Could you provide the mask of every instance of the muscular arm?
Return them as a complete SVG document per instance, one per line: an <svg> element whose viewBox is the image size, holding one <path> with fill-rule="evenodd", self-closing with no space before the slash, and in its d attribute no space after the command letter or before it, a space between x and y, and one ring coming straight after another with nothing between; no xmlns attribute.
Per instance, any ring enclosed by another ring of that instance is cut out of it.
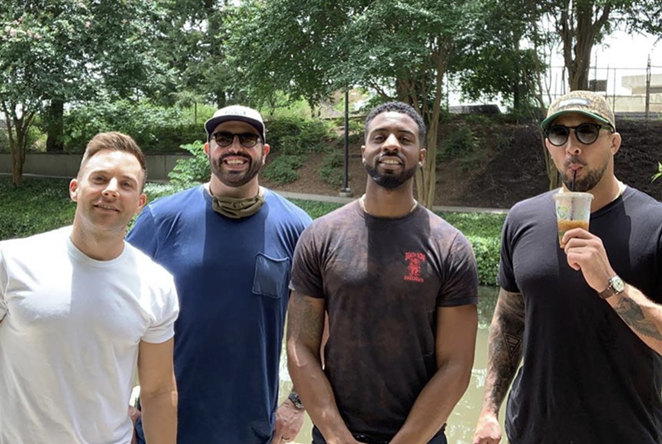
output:
<svg viewBox="0 0 662 444"><path fill-rule="evenodd" d="M446 421L455 406L464 393L469 383L473 364L477 326L477 310L475 304L456 307L437 308L436 356L437 360L437 372L426 385L417 398L403 426L393 439L390 444L425 444L437 433Z"/></svg>
<svg viewBox="0 0 662 444"><path fill-rule="evenodd" d="M488 365L484 400L473 443L499 443L501 434L498 419L498 413L518 368L522 355L523 340L525 325L525 309L524 300L521 294L500 289L497 303L489 334L488 355Z"/></svg>
<svg viewBox="0 0 662 444"><path fill-rule="evenodd" d="M143 425L147 444L175 444L177 428L177 392L173 367L173 338L163 343L155 344L141 341L140 346L138 364L138 372L141 389L141 400Z"/></svg>
<svg viewBox="0 0 662 444"><path fill-rule="evenodd" d="M625 289L621 294L613 296L607 300L614 310L638 337L652 349L662 356L662 306L653 302L649 299L639 290L627 284Z"/></svg>
<svg viewBox="0 0 662 444"><path fill-rule="evenodd" d="M320 354L320 350L323 334L325 314L325 301L293 292L289 301L288 316L287 343L288 369L291 377L301 399L314 424L318 427L328 444L347 443L356 443L346 426L338 410L333 392L330 384L322 369Z"/></svg>
<svg viewBox="0 0 662 444"><path fill-rule="evenodd" d="M662 354L662 305L655 303L634 286L626 285L625 290L620 294L606 299L616 312L638 337L658 354ZM604 291L607 287L609 278L617 274L611 265L601 239L593 234L579 228L567 231L563 239L566 243L565 249L568 265L574 269L581 271L588 285L598 293Z"/></svg>

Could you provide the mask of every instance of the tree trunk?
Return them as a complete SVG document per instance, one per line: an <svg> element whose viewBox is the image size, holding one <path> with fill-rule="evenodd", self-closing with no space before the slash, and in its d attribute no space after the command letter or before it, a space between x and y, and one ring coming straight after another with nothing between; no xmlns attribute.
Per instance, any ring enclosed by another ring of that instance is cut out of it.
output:
<svg viewBox="0 0 662 444"><path fill-rule="evenodd" d="M432 55L434 62L434 82L431 86L432 94L432 105L431 109L427 106L428 94L424 94L418 107L419 112L427 122L428 126L426 145L426 160L422 168L418 169L415 179L417 198L420 204L430 209L433 207L435 198L437 176L436 173L436 159L438 132L441 109L443 79L446 69L448 58L452 50L452 44L442 41ZM422 84L420 90L426 90Z"/></svg>
<svg viewBox="0 0 662 444"><path fill-rule="evenodd" d="M15 141L16 145L16 149L11 149L12 171L12 181L15 187L22 187L22 180L23 168L25 160L25 148L21 148L25 146L25 135L17 126L16 131L16 137Z"/></svg>
<svg viewBox="0 0 662 444"><path fill-rule="evenodd" d="M52 99L48 111L47 121L48 123L46 149L48 153L60 153L64 151L63 137L64 127L63 117L64 105L64 100L58 98L56 99Z"/></svg>
<svg viewBox="0 0 662 444"><path fill-rule="evenodd" d="M17 106L8 107L6 103L0 101L0 106L2 109L7 127L7 132L9 143L10 156L12 167L12 181L15 187L22 187L22 180L23 168L26 158L26 141L27 133L33 121L36 111L25 113L19 118L14 111L9 112L10 109L15 110Z"/></svg>

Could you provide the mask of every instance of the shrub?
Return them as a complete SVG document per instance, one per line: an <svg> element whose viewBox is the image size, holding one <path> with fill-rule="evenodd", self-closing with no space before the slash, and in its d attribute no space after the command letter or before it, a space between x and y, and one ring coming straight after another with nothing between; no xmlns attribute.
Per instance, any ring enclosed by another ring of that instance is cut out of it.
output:
<svg viewBox="0 0 662 444"><path fill-rule="evenodd" d="M473 248L477 263L479 284L490 286L497 286L497 279L500 251L500 238L490 237L466 236Z"/></svg>
<svg viewBox="0 0 662 444"><path fill-rule="evenodd" d="M320 176L323 181L334 187L340 187L343 185L344 173L342 170L344 163L344 154L338 151L334 151L327 154L324 159L320 171Z"/></svg>
<svg viewBox="0 0 662 444"><path fill-rule="evenodd" d="M473 152L478 146L479 140L474 134L470 127L466 126L460 126L457 130L450 133L450 134L444 142L442 151L444 158L452 158Z"/></svg>
<svg viewBox="0 0 662 444"><path fill-rule="evenodd" d="M330 131L328 125L319 120L310 119L294 116L289 116L285 117L275 118L267 123L267 140L274 153L280 153L288 155L302 155L311 152L318 152L322 150L325 144L330 138Z"/></svg>
<svg viewBox="0 0 662 444"><path fill-rule="evenodd" d="M0 211L3 215L0 219L0 240L29 236L68 225L72 223L75 210L75 206L70 199L68 191L69 179L51 179L25 178L22 187L16 188L12 185L11 177L1 177L0 182L0 194L2 198L0 202Z"/></svg>
<svg viewBox="0 0 662 444"><path fill-rule="evenodd" d="M194 184L208 181L211 174L208 157L204 151L204 142L198 140L190 144L181 145L180 148L187 151L193 155L193 157L182 159L178 159L174 168L168 173L168 177L175 187L186 187Z"/></svg>
<svg viewBox="0 0 662 444"><path fill-rule="evenodd" d="M187 122L184 111L174 107L167 108L154 105L147 101L135 103L124 100L113 102L91 102L70 111L64 118L65 130L64 138L65 150L69 152L82 152L90 139L99 132L112 131L117 131L130 135L145 152L176 152L180 146L205 137L204 129L202 124L195 125Z"/></svg>
<svg viewBox="0 0 662 444"><path fill-rule="evenodd" d="M262 174L264 178L275 184L280 185L295 182L298 178L298 174L295 170L303 166L304 161L301 156L282 154L275 159L267 164Z"/></svg>
<svg viewBox="0 0 662 444"><path fill-rule="evenodd" d="M26 137L26 144L28 152L39 151L45 151L46 139L46 134L43 134L40 129L37 122L29 127ZM10 152L9 145L9 140L8 133L6 128L0 128L0 152Z"/></svg>
<svg viewBox="0 0 662 444"><path fill-rule="evenodd" d="M31 178L25 180L23 187L15 189L11 183L11 177L0 177L0 212L4 215L0 220L0 240L19 237L24 237L61 227L72 223L75 210L75 206L70 200L68 192L68 179L53 179ZM471 213L439 213L443 218L464 233L472 245L478 264L479 283L483 285L496 286L500 248L500 235L505 216L501 214ZM293 202L315 219L339 208L342 204L312 201L294 200ZM169 184L147 183L145 190L150 201L162 196L171 194L182 188Z"/></svg>

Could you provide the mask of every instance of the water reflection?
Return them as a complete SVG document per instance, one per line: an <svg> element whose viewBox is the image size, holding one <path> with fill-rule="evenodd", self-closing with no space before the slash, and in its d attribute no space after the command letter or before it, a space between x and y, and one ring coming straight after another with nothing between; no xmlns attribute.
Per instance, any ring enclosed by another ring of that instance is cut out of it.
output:
<svg viewBox="0 0 662 444"><path fill-rule="evenodd" d="M479 303L478 310L479 320L475 359L471 380L467 391L454 410L448 422L447 435L449 444L471 444L473 432L482 405L484 385L486 374L488 330L493 314L497 297L498 289L491 287L480 287L479 292ZM296 443L307 444L311 443L311 433L312 425L307 415L304 426L295 440ZM281 372L280 395L283 400L290 391L291 383L285 369L285 358L281 365Z"/></svg>

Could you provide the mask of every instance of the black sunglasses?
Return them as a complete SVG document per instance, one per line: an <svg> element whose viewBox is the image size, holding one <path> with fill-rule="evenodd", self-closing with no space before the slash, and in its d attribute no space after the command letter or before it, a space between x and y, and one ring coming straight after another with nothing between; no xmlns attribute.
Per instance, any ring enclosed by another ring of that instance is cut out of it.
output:
<svg viewBox="0 0 662 444"><path fill-rule="evenodd" d="M251 133L233 133L225 131L220 131L212 134L211 136L220 147L226 147L230 146L234 142L234 138L238 136L241 146L247 148L251 148L255 146L261 139L259 135Z"/></svg>
<svg viewBox="0 0 662 444"><path fill-rule="evenodd" d="M613 132L611 125L604 125L593 123L584 123L573 127L560 125L554 125L549 127L546 132L546 136L550 143L555 146L562 146L567 142L570 135L570 131L574 129L577 140L582 144L589 145L593 143L598 139L600 130L603 129L607 129Z"/></svg>

